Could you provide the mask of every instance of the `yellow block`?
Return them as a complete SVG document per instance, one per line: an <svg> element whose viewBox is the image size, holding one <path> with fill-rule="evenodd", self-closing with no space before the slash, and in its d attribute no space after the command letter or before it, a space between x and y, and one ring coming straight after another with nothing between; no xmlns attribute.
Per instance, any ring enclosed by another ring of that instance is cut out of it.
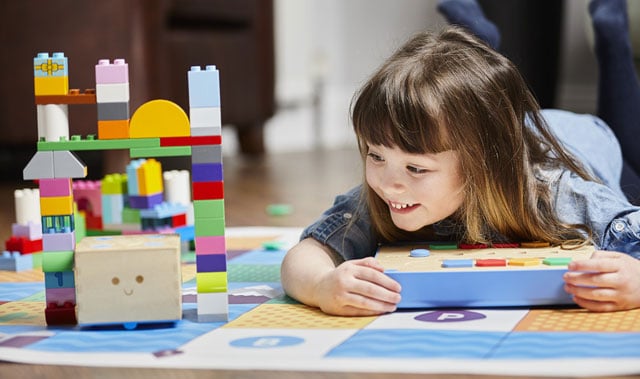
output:
<svg viewBox="0 0 640 379"><path fill-rule="evenodd" d="M35 96L48 95L67 95L69 91L68 76L62 76L60 77L34 77L34 88Z"/></svg>
<svg viewBox="0 0 640 379"><path fill-rule="evenodd" d="M197 293L208 293L227 292L227 272L196 272Z"/></svg>
<svg viewBox="0 0 640 379"><path fill-rule="evenodd" d="M73 196L63 196L61 197L41 197L40 200L41 215L44 216L69 215L73 214Z"/></svg>
<svg viewBox="0 0 640 379"><path fill-rule="evenodd" d="M162 170L160 162L154 159L148 159L137 169L138 187L139 194L145 196L159 193L163 191L163 181Z"/></svg>
<svg viewBox="0 0 640 379"><path fill-rule="evenodd" d="M166 100L153 100L144 104L137 109L133 115L130 122L130 138L176 137L181 136L190 136L190 123L187 115L181 107L174 103Z"/></svg>

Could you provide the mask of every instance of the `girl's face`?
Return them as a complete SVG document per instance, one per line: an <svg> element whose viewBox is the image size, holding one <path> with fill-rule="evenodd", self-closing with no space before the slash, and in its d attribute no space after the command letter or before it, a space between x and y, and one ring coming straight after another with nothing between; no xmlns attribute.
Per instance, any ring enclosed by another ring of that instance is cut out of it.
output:
<svg viewBox="0 0 640 379"><path fill-rule="evenodd" d="M439 221L453 214L461 205L464 199L463 180L461 175L458 154L454 151L447 151L435 154L411 154L404 152L397 147L389 148L379 145L368 145L368 154L366 160L366 179L368 184L388 206L393 221L397 228L407 231L415 231Z"/></svg>

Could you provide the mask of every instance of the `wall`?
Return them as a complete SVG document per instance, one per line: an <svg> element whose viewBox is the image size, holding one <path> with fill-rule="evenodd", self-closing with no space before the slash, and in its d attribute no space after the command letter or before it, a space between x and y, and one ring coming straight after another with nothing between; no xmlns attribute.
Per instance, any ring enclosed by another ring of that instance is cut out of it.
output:
<svg viewBox="0 0 640 379"><path fill-rule="evenodd" d="M439 28L447 22L436 12L437 0L275 0L276 49L276 82L279 111L266 127L267 151L274 152L355 146L355 140L350 127L348 113L350 100L355 90L389 54L414 32L427 28ZM565 19L562 39L563 49L558 90L558 107L579 112L594 112L597 77L596 65L588 40L589 23L586 0L565 0ZM227 151L233 149L233 136L225 136Z"/></svg>

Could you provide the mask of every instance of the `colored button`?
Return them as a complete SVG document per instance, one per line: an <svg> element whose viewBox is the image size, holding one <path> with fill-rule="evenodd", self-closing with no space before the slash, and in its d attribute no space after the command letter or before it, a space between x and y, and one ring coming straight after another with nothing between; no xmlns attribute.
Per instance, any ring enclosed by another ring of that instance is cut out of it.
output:
<svg viewBox="0 0 640 379"><path fill-rule="evenodd" d="M549 258L545 258L542 263L546 265L553 266L565 266L569 264L572 260L572 258L570 257L553 257Z"/></svg>
<svg viewBox="0 0 640 379"><path fill-rule="evenodd" d="M508 265L513 266L536 266L540 264L540 259L538 258L514 258L508 260Z"/></svg>
<svg viewBox="0 0 640 379"><path fill-rule="evenodd" d="M473 267L474 261L475 260L469 259L445 259L447 260L443 260L441 267L446 268L460 268Z"/></svg>
<svg viewBox="0 0 640 379"><path fill-rule="evenodd" d="M476 266L479 267L499 267L506 266L506 260L504 259L480 259L476 260Z"/></svg>
<svg viewBox="0 0 640 379"><path fill-rule="evenodd" d="M434 243L430 243L428 247L432 250L454 250L458 248L458 247L457 243L453 242L438 242Z"/></svg>
<svg viewBox="0 0 640 379"><path fill-rule="evenodd" d="M410 252L410 257L427 257L430 255L430 251L427 249L412 249Z"/></svg>

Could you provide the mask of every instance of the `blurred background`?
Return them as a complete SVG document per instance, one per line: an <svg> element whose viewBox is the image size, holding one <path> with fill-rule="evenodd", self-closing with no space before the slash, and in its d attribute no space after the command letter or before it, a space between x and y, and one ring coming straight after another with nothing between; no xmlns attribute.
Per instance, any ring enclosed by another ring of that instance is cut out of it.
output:
<svg viewBox="0 0 640 379"><path fill-rule="evenodd" d="M351 96L379 64L412 34L423 29L436 29L447 23L436 11L437 0L115 0L103 1L59 0L54 2L37 0L1 1L0 6L0 37L4 51L2 55L0 118L0 179L21 186L22 169L33 155L37 138L36 115L33 97L33 57L39 52L64 52L69 60L69 88L95 88L94 66L100 58L124 58L130 64L131 112L146 101L159 98L168 99L187 109L186 71L193 65L215 64L220 69L226 188L232 188L230 203L254 190L258 202L286 201L299 202L298 209L308 207L309 214L290 223L306 223L318 210L302 204L315 194L321 196L318 207L325 208L336 193L360 180L360 169L348 113ZM488 16L502 31L502 51L520 67L542 106L591 113L595 112L597 75L586 0L479 0ZM90 168L90 177L97 179L106 173L121 172L128 161L127 152L79 153ZM97 133L95 106L70 106L70 134L88 135ZM640 20L640 2L630 1L631 20ZM631 21L637 52L640 21ZM303 181L299 175L309 175L309 188L295 190ZM238 223L255 224L264 220L247 219ZM167 168L185 163L170 161ZM241 182L253 174L252 182Z"/></svg>

